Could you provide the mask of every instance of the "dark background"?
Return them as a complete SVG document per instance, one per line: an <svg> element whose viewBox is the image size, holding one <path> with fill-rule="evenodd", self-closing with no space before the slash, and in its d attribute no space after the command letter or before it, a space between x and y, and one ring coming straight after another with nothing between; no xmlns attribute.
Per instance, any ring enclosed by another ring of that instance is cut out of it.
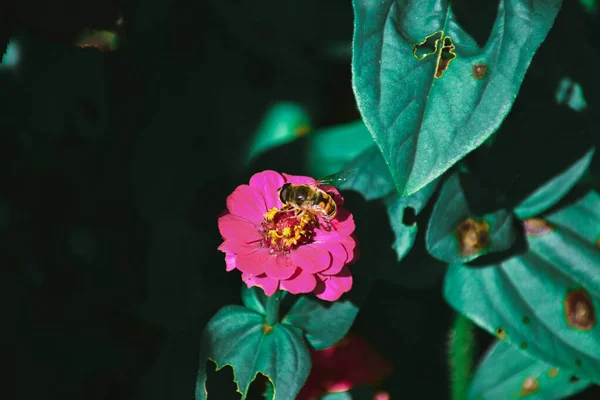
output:
<svg viewBox="0 0 600 400"><path fill-rule="evenodd" d="M239 272L226 273L215 219L225 206L225 197L254 172L269 168L291 173L303 173L302 141L268 153L249 170L240 170L238 161L268 107L280 101L296 101L308 110L317 128L359 119L350 84L350 52L353 18L350 0L308 0L301 2L231 0L84 2L61 0L45 3L24 0L0 10L0 51L11 37L18 43L20 55L17 67L0 69L0 243L8 312L16 318L16 399L193 399L200 333L208 320L223 304L239 303ZM394 398L447 399L447 335L454 314L441 298L441 270L433 285L425 288L379 283L362 308L355 326L396 366L385 386ZM550 102L556 78L569 74L586 88L596 68L597 41L590 40L598 33L596 21L583 13L575 1L570 4L535 60L515 109L529 114L528 104ZM357 216L362 258L356 268L394 262L393 239L385 211L379 203L366 203L357 194L347 193L348 206ZM119 11L123 13L121 49L111 52L72 46L83 28L114 29ZM486 19L481 10L495 10L495 2L460 1L456 8L466 27L481 41L495 16ZM492 337L479 331L479 354L485 350ZM576 398L599 398L595 388ZM476 11L482 26L468 22ZM590 103L600 92L585 91ZM557 121L547 121L549 131ZM569 26L578 25L577 36Z"/></svg>

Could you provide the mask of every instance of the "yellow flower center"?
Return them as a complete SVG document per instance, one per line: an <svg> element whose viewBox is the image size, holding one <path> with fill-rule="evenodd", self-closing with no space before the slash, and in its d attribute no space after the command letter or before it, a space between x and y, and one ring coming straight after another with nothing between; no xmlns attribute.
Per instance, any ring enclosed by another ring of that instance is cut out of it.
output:
<svg viewBox="0 0 600 400"><path fill-rule="evenodd" d="M272 253L279 252L287 253L291 250L301 245L309 243L313 240L315 224L314 218L308 213L304 213L300 214L298 210L284 207L282 210L274 206L264 214L265 219L262 223L264 235L263 245L271 250Z"/></svg>

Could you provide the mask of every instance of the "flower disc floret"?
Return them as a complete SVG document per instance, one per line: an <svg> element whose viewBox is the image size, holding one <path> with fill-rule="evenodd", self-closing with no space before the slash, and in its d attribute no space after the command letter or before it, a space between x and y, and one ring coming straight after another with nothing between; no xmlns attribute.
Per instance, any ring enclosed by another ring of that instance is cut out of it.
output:
<svg viewBox="0 0 600 400"><path fill-rule="evenodd" d="M312 214L281 203L277 190L286 183L307 184L314 180L309 177L283 174L273 171L263 171L252 176L248 185L239 185L227 199L227 210L218 220L219 229L224 241L218 248L225 253L226 269L230 271L237 269L242 272L242 280L250 287L259 285L269 296L279 289L295 294L313 292L321 299L335 301L352 287L352 277L348 266L356 260L357 256L354 219L343 206L343 198L335 188L327 189L337 204L337 216L326 224L327 228Z"/></svg>

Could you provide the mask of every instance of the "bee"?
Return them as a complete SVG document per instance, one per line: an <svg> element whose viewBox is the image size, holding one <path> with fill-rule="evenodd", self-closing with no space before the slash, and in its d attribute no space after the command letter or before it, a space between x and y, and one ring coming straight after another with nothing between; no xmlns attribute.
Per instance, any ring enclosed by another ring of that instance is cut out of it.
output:
<svg viewBox="0 0 600 400"><path fill-rule="evenodd" d="M337 212L337 206L332 196L327 191L327 186L332 186L346 181L353 176L355 171L351 170L345 170L326 177L306 184L297 184L287 183L278 189L278 194L282 203L290 208L298 210L297 218L308 212L317 221L320 216L330 227L330 222L335 216Z"/></svg>

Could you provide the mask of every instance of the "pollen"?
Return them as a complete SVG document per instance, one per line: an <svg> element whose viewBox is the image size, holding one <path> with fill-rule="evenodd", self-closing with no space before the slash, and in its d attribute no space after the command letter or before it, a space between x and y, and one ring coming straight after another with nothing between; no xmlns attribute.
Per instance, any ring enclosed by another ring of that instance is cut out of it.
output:
<svg viewBox="0 0 600 400"><path fill-rule="evenodd" d="M286 253L302 245L312 242L314 236L315 222L311 215L305 213L301 214L299 210L287 208L280 209L273 207L264 214L265 218L261 225L263 230L264 237L263 246L269 248L273 254L278 253Z"/></svg>

